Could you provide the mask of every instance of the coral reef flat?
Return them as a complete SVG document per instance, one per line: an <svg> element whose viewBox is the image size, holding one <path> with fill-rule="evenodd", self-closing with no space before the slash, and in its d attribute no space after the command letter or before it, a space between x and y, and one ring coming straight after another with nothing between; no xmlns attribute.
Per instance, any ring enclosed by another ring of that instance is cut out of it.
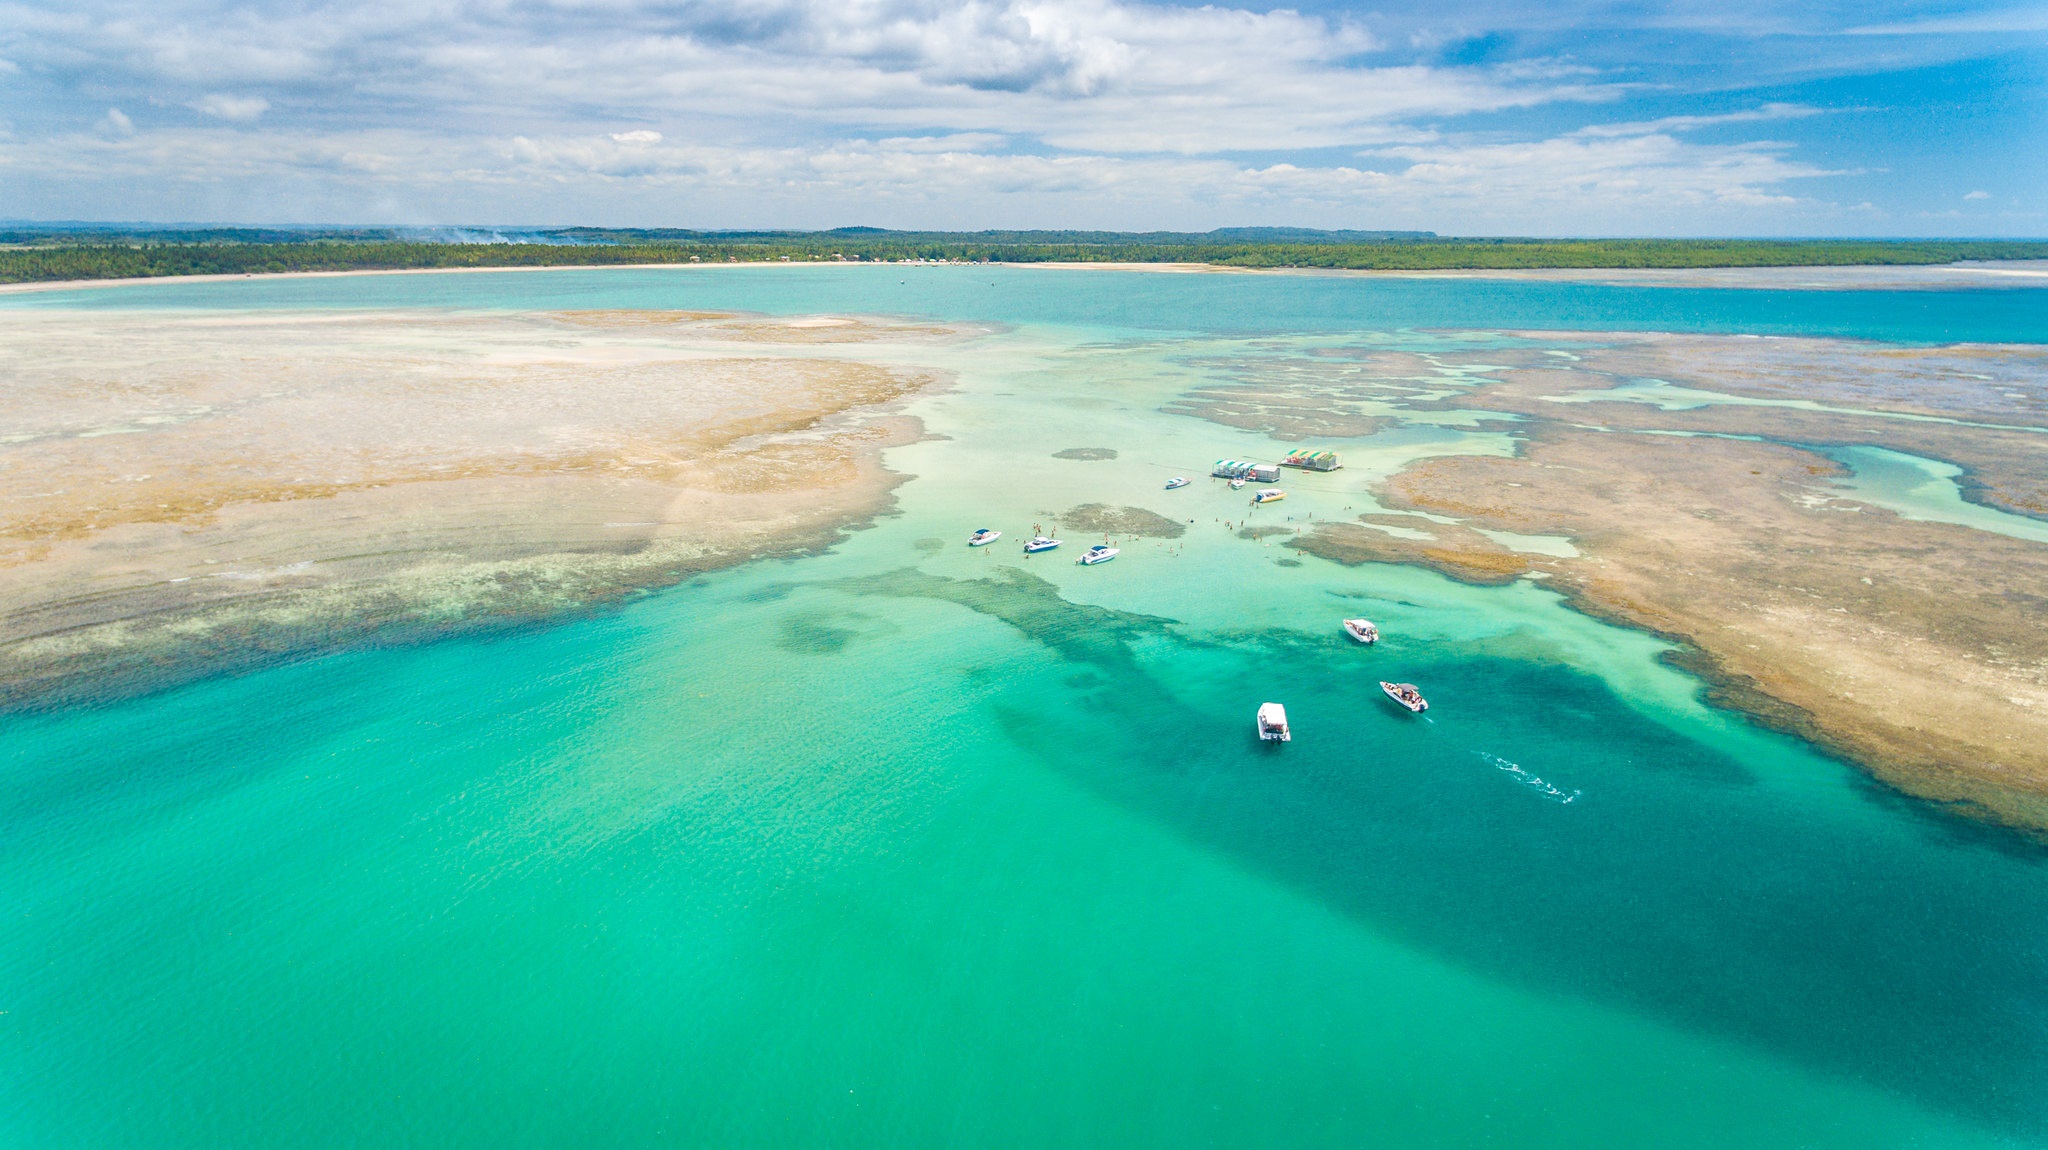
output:
<svg viewBox="0 0 2048 1150"><path fill-rule="evenodd" d="M121 691L202 667L214 669L347 639L539 617L767 553L815 547L886 507L894 479L879 467L879 449L919 434L898 402L941 381L937 373L888 364L888 348L950 339L946 328L827 317L772 319L711 312L589 311L518 315L332 314L135 314L58 311L17 312L0 337L0 699L40 703Z"/></svg>
<svg viewBox="0 0 2048 1150"><path fill-rule="evenodd" d="M1293 545L1334 560L1413 562L1470 582L1499 583L1533 574L1594 615L1680 639L1721 700L1835 750L1904 790L2038 830L2048 826L2048 548L2022 515L2040 515L2048 476L2048 352L2038 346L1897 348L1830 341L1611 336L1562 357L1510 355L1488 383L1433 406L1513 414L1521 447L1513 458L1465 456L1421 459L1384 480L1380 501L1392 514L1318 526ZM2010 535L1904 515L1844 487L1850 471L1821 448L1868 443L1965 466L1973 499L2011 514ZM1568 536L1579 554L1556 557L1511 549L1482 531Z"/></svg>

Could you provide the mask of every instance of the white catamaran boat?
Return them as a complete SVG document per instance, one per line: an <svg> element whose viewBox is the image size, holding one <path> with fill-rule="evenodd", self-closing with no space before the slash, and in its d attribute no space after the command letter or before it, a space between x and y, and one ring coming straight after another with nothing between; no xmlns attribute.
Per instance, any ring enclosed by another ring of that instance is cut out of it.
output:
<svg viewBox="0 0 2048 1150"><path fill-rule="evenodd" d="M1000 538L1003 533L999 530L983 528L974 531L967 544L972 547L984 546Z"/></svg>
<svg viewBox="0 0 2048 1150"><path fill-rule="evenodd" d="M1060 546L1063 541L1040 534L1024 544L1023 550L1027 554L1051 550Z"/></svg>
<svg viewBox="0 0 2048 1150"><path fill-rule="evenodd" d="M1279 501L1286 498L1286 492L1278 490L1271 490L1256 493L1251 502L1255 505Z"/></svg>
<svg viewBox="0 0 2048 1150"><path fill-rule="evenodd" d="M1173 477L1168 480L1165 485L1165 489L1170 490L1177 489L1188 485L1190 481L1184 477Z"/></svg>
<svg viewBox="0 0 2048 1150"><path fill-rule="evenodd" d="M1428 709L1429 704L1420 694L1418 689L1412 684L1381 681L1380 685L1388 697L1411 712L1420 713Z"/></svg>
<svg viewBox="0 0 2048 1150"><path fill-rule="evenodd" d="M1291 735L1286 714L1283 706L1276 702L1265 702L1258 707L1256 724L1259 737L1262 741L1272 741L1285 742L1291 741Z"/></svg>
<svg viewBox="0 0 2048 1150"><path fill-rule="evenodd" d="M1370 645L1378 642L1379 634L1374 624L1364 619L1344 619L1341 624L1346 633L1360 643Z"/></svg>
<svg viewBox="0 0 2048 1150"><path fill-rule="evenodd" d="M1093 565L1110 561L1117 557L1121 549L1105 544L1092 546L1077 559L1077 564L1088 565Z"/></svg>

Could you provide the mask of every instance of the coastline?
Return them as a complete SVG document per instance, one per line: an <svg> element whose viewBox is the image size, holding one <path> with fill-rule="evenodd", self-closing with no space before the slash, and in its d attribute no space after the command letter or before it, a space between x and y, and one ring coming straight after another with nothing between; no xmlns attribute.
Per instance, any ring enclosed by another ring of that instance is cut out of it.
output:
<svg viewBox="0 0 2048 1150"><path fill-rule="evenodd" d="M1298 267L1253 268L1194 263L1053 262L1004 265L1019 268L1037 267L1060 270L1149 271L1170 274L1229 274L1316 277L1445 280L1476 280L1769 290L1931 290L1996 287L2048 287L2048 261L2011 261L2011 266L1976 263L1921 265L1819 265L1772 267L1434 269L1365 269Z"/></svg>
<svg viewBox="0 0 2048 1150"><path fill-rule="evenodd" d="M449 275L654 269L989 266L1023 270L1143 272L1174 275L1196 274L1399 279L1477 280L1770 290L1932 290L1997 287L2048 287L2048 261L2011 261L2007 264L1961 263L1930 265L1839 265L1677 268L1373 269L1294 267L1243 267L1193 262L993 261L989 264L816 260L802 261L687 262L440 268L408 268L139 277L0 284L0 296L90 290L142 284L201 283L365 276Z"/></svg>
<svg viewBox="0 0 2048 1150"><path fill-rule="evenodd" d="M135 285L171 283L215 283L251 280L277 280L348 277L501 273L509 272L532 273L559 271L584 271L640 268L661 269L758 266L754 264L714 263L650 263L642 264L368 269L196 275L188 276L145 276L103 279L48 281L0 284L0 295L86 290Z"/></svg>

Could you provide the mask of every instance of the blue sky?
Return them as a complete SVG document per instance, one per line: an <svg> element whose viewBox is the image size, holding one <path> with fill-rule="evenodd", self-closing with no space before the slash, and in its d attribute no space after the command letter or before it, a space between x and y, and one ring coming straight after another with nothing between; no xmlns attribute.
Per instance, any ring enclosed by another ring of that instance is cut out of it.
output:
<svg viewBox="0 0 2048 1150"><path fill-rule="evenodd" d="M1195 7L1086 0L274 0L235 5L201 0L0 0L0 218L174 221L741 227L1073 227L1202 229L1245 224L1424 229L1466 235L2048 235L2048 3L1489 3Z"/></svg>

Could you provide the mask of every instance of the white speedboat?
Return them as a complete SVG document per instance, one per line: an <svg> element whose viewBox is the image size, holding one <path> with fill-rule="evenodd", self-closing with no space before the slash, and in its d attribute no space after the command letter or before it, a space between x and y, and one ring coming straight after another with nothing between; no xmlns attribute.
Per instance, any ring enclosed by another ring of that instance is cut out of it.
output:
<svg viewBox="0 0 2048 1150"><path fill-rule="evenodd" d="M1427 710L1429 705L1413 684L1385 682L1381 680L1380 685L1388 697L1411 712L1418 713Z"/></svg>
<svg viewBox="0 0 2048 1150"><path fill-rule="evenodd" d="M1000 538L1003 533L999 530L983 528L976 530L970 537L968 545L972 547L984 546Z"/></svg>
<svg viewBox="0 0 2048 1150"><path fill-rule="evenodd" d="M1117 557L1121 549L1105 544L1092 546L1077 559L1077 564L1088 565L1093 565L1110 561Z"/></svg>
<svg viewBox="0 0 2048 1150"><path fill-rule="evenodd" d="M1280 501L1286 498L1286 492L1278 490L1256 492L1251 502L1256 505Z"/></svg>
<svg viewBox="0 0 2048 1150"><path fill-rule="evenodd" d="M1259 738L1263 741L1273 741L1284 742L1291 741L1291 733L1284 707L1276 702L1261 703L1257 713L1256 725Z"/></svg>
<svg viewBox="0 0 2048 1150"><path fill-rule="evenodd" d="M1170 490L1177 489L1188 485L1190 481L1184 477L1173 477L1168 480L1165 485L1165 489Z"/></svg>
<svg viewBox="0 0 2048 1150"><path fill-rule="evenodd" d="M1023 550L1027 554L1051 550L1060 546L1063 541L1040 534L1024 544Z"/></svg>
<svg viewBox="0 0 2048 1150"><path fill-rule="evenodd" d="M1345 632L1362 644L1371 645L1379 640L1379 632L1373 623L1364 619L1346 619L1341 621Z"/></svg>
<svg viewBox="0 0 2048 1150"><path fill-rule="evenodd" d="M1247 480L1241 477L1230 479L1229 483L1230 489L1237 490L1242 489L1246 484Z"/></svg>

